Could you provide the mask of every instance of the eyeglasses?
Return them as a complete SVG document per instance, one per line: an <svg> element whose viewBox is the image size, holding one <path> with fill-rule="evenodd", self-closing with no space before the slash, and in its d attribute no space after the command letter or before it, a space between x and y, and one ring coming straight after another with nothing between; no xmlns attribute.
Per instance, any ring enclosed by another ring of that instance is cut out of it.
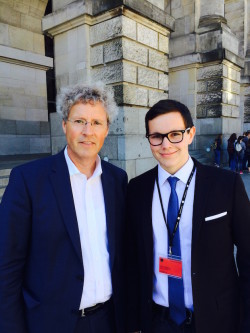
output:
<svg viewBox="0 0 250 333"><path fill-rule="evenodd" d="M86 128L89 123L94 130L99 130L103 128L104 128L104 126L109 124L108 120L107 123L99 120L93 120L89 122L87 120L83 119L74 119L76 120L70 119L69 118L65 121L71 122L75 128L81 130Z"/></svg>
<svg viewBox="0 0 250 333"><path fill-rule="evenodd" d="M178 143L182 141L185 132L190 130L190 127L183 130L172 131L165 134L157 133L155 133L147 135L146 136L149 142L152 146L157 146L162 144L165 137L172 143Z"/></svg>

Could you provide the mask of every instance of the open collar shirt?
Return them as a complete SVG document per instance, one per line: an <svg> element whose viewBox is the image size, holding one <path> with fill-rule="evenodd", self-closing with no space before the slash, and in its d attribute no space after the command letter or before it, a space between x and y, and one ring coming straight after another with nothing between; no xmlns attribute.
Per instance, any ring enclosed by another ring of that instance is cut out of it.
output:
<svg viewBox="0 0 250 333"><path fill-rule="evenodd" d="M86 175L81 173L77 168L68 155L66 146L64 153L69 172L79 231L84 269L84 279L83 290L79 309L83 309L108 300L112 294L112 288L110 268L109 263L108 240L107 233L105 207L103 191L101 179L102 170L100 157L97 155L96 163L96 167L92 176L87 179Z"/></svg>

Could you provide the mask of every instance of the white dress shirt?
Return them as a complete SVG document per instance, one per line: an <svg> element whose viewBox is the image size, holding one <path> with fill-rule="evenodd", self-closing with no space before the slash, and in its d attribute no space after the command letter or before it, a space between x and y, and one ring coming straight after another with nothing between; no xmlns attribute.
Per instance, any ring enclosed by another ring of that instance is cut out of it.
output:
<svg viewBox="0 0 250 333"><path fill-rule="evenodd" d="M102 171L100 157L97 155L96 163L96 167L92 176L88 179L85 175L80 172L71 160L68 155L66 146L64 153L69 171L72 190L79 231L84 269L84 281L82 297L79 309L83 309L108 300L112 294L112 288L110 268L109 263L108 240L107 233L105 209L104 199L101 178Z"/></svg>
<svg viewBox="0 0 250 333"><path fill-rule="evenodd" d="M152 209L153 236L154 244L154 274L153 297L154 302L163 306L169 307L168 290L168 275L163 273L159 273L159 257L167 257L168 253L168 231L164 221L157 188L157 185L155 184L153 196ZM188 189L179 225L180 242L182 262L182 269L184 288L184 298L186 307L192 309L193 303L191 277L191 254L192 232L192 227L193 205L196 170ZM171 189L167 178L170 176L174 176L179 178L176 188L179 204L180 204L186 184L193 167L193 162L190 156L187 163L173 175L170 174L159 165L158 166L158 174L159 186L162 198L166 219L167 219L168 202L170 197Z"/></svg>

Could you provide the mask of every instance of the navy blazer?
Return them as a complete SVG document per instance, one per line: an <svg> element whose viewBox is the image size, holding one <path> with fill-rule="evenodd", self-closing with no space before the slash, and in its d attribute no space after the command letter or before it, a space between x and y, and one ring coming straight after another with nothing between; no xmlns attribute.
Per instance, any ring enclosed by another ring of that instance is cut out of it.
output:
<svg viewBox="0 0 250 333"><path fill-rule="evenodd" d="M217 168L203 165L194 160L197 169L195 185L192 228L191 266L193 299L196 333L238 333L241 322L241 333L250 333L250 204L241 177L235 173ZM128 190L128 223L127 233L128 255L128 331L130 332L142 330L143 333L151 333L152 312L153 276L153 241L152 218L152 201L157 167L129 181ZM238 274L234 258L234 245L237 245L237 256ZM227 212L222 216L218 215ZM239 311L242 305L242 312Z"/></svg>
<svg viewBox="0 0 250 333"><path fill-rule="evenodd" d="M4 194L0 208L0 333L73 333L76 324L83 287L84 273L79 233L68 169L63 150L59 154L14 168L11 173L9 183ZM127 181L127 175L124 171L102 160L102 173L101 178L104 196L112 283L116 320L117 332L125 332L124 317L124 267L123 263L124 253L124 230L125 196Z"/></svg>

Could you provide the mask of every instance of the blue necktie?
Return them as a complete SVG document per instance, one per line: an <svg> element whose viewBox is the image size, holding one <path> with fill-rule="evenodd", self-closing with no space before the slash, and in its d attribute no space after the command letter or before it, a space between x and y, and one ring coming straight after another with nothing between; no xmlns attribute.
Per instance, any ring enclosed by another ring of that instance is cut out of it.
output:
<svg viewBox="0 0 250 333"><path fill-rule="evenodd" d="M184 292L183 279L173 277L169 276L168 278L169 290L169 305L170 317L175 323L179 325L183 323L186 318L186 314L184 298ZM176 184L179 179L176 177L169 177L168 180L171 188L171 192L169 200L167 216L167 221L170 232L170 235L172 235L175 226L179 208L178 201L178 197L175 188L176 188ZM181 258L180 240L179 233L179 226L173 239L172 250L172 255L177 256Z"/></svg>

